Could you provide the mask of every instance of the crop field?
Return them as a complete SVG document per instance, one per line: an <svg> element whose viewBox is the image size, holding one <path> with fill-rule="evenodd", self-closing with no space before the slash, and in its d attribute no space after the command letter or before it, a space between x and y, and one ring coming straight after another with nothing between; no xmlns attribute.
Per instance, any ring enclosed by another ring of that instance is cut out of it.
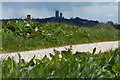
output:
<svg viewBox="0 0 120 80"><path fill-rule="evenodd" d="M14 59L9 57L8 59L4 60L1 61L2 65L0 65L2 68L2 78L47 78L45 79L54 78L98 78L108 78L119 79L120 77L120 50L118 49L117 49L113 51L106 52L97 54L94 54L96 50L94 48L92 53L86 52L88 53L82 52L77 52L74 54L73 55L70 48L60 52L55 50L55 55L50 54L51 59L50 59L45 56L44 57L42 60L36 59L35 60L35 56L32 58L30 62L25 62L23 58L22 60L21 57L18 53L19 57L19 61L18 63L14 61ZM61 56L61 57L59 56L60 54Z"/></svg>
<svg viewBox="0 0 120 80"><path fill-rule="evenodd" d="M55 23L40 23L33 21L28 21L24 20L20 21L15 20L13 21L4 21L1 23L0 24L2 24L2 46L1 50L4 52L14 52L27 50L31 50L45 48L60 46L67 45L77 44L86 43L96 42L107 41L111 41L118 40L118 30L116 29L111 25L107 24L103 24L101 23L97 25L96 26L91 28L85 27L74 26L65 24Z"/></svg>

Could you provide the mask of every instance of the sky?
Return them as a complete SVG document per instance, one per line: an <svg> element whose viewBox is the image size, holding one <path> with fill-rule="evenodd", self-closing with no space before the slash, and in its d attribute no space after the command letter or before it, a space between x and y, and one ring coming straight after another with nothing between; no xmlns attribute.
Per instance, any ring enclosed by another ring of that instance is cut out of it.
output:
<svg viewBox="0 0 120 80"><path fill-rule="evenodd" d="M120 0L0 0L3 2L116 2L120 1Z"/></svg>
<svg viewBox="0 0 120 80"><path fill-rule="evenodd" d="M118 2L31 2L33 1L29 2L14 2L14 0L11 0L11 2L8 2L8 0L4 0L6 1L2 2L2 8L0 6L0 9L2 9L2 14L1 12L0 13L3 16L0 16L2 18L25 18L27 14L31 14L33 18L39 18L54 17L55 11L56 10L58 10L64 14L62 15L66 18L69 18L74 17L72 18L79 17L84 19L93 20L97 20L101 22L113 21L114 23L118 23ZM70 0L72 1L74 0Z"/></svg>

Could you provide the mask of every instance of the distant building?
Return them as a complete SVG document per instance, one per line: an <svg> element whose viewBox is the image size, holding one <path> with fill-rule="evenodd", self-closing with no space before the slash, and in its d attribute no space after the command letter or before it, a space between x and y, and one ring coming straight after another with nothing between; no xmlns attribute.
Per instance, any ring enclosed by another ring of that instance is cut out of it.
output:
<svg viewBox="0 0 120 80"><path fill-rule="evenodd" d="M109 24L113 25L114 23L111 21L107 21L107 24Z"/></svg>
<svg viewBox="0 0 120 80"><path fill-rule="evenodd" d="M28 14L27 16L27 20L30 20L31 19L31 15Z"/></svg>
<svg viewBox="0 0 120 80"><path fill-rule="evenodd" d="M59 15L59 11L55 11L55 17L57 17L58 19Z"/></svg>
<svg viewBox="0 0 120 80"><path fill-rule="evenodd" d="M60 13L60 18L62 18L62 13Z"/></svg>

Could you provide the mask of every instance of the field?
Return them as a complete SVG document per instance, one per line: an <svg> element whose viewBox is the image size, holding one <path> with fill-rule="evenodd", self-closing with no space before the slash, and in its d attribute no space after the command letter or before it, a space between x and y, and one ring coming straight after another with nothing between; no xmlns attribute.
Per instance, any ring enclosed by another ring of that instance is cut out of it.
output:
<svg viewBox="0 0 120 80"><path fill-rule="evenodd" d="M50 54L51 58L52 59L50 59L45 56L42 60L36 59L33 57L30 62L25 62L23 58L22 60L20 56L18 53L19 57L19 63L15 62L13 58L9 58L6 60L2 60L2 65L0 65L2 68L2 78L47 78L45 79L54 78L98 78L96 79L100 78L104 79L105 78L119 79L120 77L120 50L118 49L114 50L116 51L112 51L96 54L94 54L96 50L94 48L92 53L77 52L74 54L72 54L71 49L71 48L65 50L60 52L55 50L55 55ZM59 56L60 54L61 56L61 57Z"/></svg>
<svg viewBox="0 0 120 80"><path fill-rule="evenodd" d="M97 54L94 54L96 50L94 48L92 53L86 52L76 52L74 55L71 51L71 48L70 48L60 52L55 50L55 55L50 54L51 59L47 58L46 56L41 60L37 59L33 57L30 62L25 62L25 60L20 58L22 57L18 53L19 57L19 62L15 62L13 58L9 58L5 60L5 59L0 61L0 78L116 78L116 79L120 78L120 50L116 49L115 51L111 51ZM97 42L108 41L113 41L118 40L118 30L113 27L113 26L109 24L105 24L101 23L97 25L90 28L89 27L81 26L75 26L66 24L54 23L39 23L32 21L24 21L26 20L19 21L16 20L12 21L4 21L0 23L2 26L2 30L1 28L0 32L2 32L2 37L0 36L2 39L2 45L1 50L4 52L12 52L28 50L45 48L59 46L76 44L87 43Z"/></svg>
<svg viewBox="0 0 120 80"><path fill-rule="evenodd" d="M107 41L111 41L118 40L118 30L113 27L112 25L106 24L101 23L91 28L85 27L74 26L65 24L55 23L39 23L32 21L24 21L26 20L20 21L15 20L13 21L4 21L0 24L2 24L2 46L1 50L4 52L12 52L28 50L38 49L45 48L60 46L67 45L77 44L86 43L96 42Z"/></svg>

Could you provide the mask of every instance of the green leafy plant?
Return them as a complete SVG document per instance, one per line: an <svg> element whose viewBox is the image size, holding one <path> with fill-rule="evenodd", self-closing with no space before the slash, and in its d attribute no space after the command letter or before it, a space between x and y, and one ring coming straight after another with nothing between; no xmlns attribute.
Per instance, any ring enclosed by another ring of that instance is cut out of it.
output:
<svg viewBox="0 0 120 80"><path fill-rule="evenodd" d="M90 28L77 26L73 26L59 23L40 23L33 21L28 21L22 20L24 21L17 21L19 22L13 21L3 21L2 24L2 43L3 51L6 52L12 52L36 49L43 48L53 47L67 45L78 44L85 43L96 42L105 41L118 40L118 30L113 27L113 26L105 24L101 24L94 26L96 27Z"/></svg>
<svg viewBox="0 0 120 80"><path fill-rule="evenodd" d="M2 78L44 78L48 79L53 78L89 78L94 79L92 78L98 79L111 78L115 79L119 79L120 77L120 51L119 49L115 49L117 50L102 53L96 54L93 55L93 54L82 52L77 52L74 54L68 49L65 50L60 52L55 50L55 55L50 54L51 58L50 60L47 56L44 56L44 58L40 60L39 59L35 59L35 55L29 62L25 62L24 58L23 60L18 53L19 57L19 62L14 61L14 59L9 57L7 59L3 60L1 65L0 66L2 66ZM62 55L61 57L58 55ZM95 50L94 48L93 52Z"/></svg>

